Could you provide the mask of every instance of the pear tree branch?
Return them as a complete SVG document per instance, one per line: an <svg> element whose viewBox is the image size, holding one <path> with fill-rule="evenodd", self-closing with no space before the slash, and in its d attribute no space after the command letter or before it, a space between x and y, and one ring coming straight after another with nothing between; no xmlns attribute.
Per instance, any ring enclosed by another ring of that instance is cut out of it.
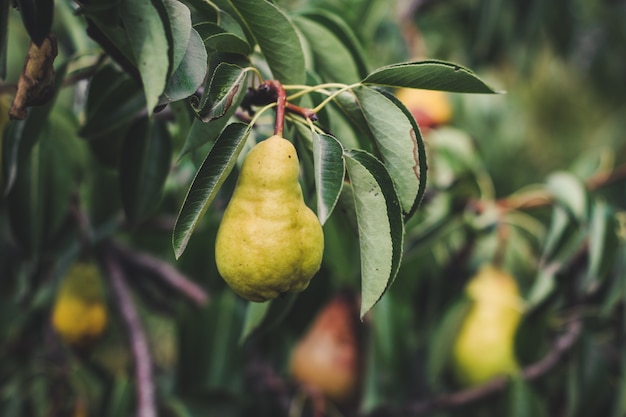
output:
<svg viewBox="0 0 626 417"><path fill-rule="evenodd" d="M143 328L130 291L125 281L123 271L110 247L105 246L101 252L102 262L107 272L119 311L122 320L126 328L134 360L137 398L137 417L157 417L157 412L151 354L149 348L147 337Z"/></svg>
<svg viewBox="0 0 626 417"><path fill-rule="evenodd" d="M208 302L209 298L208 294L197 284L181 273L170 264L148 254L130 248L115 242L110 242L110 249L124 261L138 268L151 272L157 276L169 286L189 299L200 308Z"/></svg>

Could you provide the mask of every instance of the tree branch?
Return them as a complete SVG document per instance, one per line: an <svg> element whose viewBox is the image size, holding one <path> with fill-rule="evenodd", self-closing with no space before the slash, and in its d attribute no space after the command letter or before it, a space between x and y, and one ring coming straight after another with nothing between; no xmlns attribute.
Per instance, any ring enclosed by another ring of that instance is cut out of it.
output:
<svg viewBox="0 0 626 417"><path fill-rule="evenodd" d="M443 394L430 400L413 402L401 408L392 409L386 405L369 413L367 417L384 416L417 416L426 415L442 409L449 409L464 406L504 390L508 384L508 379L504 377L498 377L482 385L447 394ZM581 332L581 324L579 320L574 320L569 323L565 333L558 338L554 343L551 350L539 361L523 369L522 374L523 378L529 381L534 380L550 372L563 358L575 344Z"/></svg>
<svg viewBox="0 0 626 417"><path fill-rule="evenodd" d="M122 320L125 324L135 364L135 373L137 396L137 417L157 417L157 413L151 355L149 349L147 338L142 326L129 289L126 285L121 267L112 253L110 247L106 247L101 251L102 262L108 274Z"/></svg>
<svg viewBox="0 0 626 417"><path fill-rule="evenodd" d="M205 305L208 301L209 297L207 293L198 285L192 281L169 264L148 254L137 251L115 242L110 242L110 249L118 255L125 261L139 268L147 270L153 273L160 278L169 286L183 295L200 307Z"/></svg>
<svg viewBox="0 0 626 417"><path fill-rule="evenodd" d="M535 189L529 192L508 196L496 201L497 205L503 210L530 209L544 207L553 203L554 199L553 195L548 191L544 189ZM626 179L626 165L620 165L609 171L605 171L599 172L590 177L585 180L585 185L588 191L595 191L601 188Z"/></svg>

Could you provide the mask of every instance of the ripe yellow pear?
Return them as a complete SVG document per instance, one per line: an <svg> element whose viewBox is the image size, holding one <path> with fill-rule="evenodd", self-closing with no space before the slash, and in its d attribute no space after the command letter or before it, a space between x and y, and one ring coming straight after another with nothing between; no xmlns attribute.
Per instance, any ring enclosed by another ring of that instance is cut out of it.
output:
<svg viewBox="0 0 626 417"><path fill-rule="evenodd" d="M239 295L251 301L262 302L288 292L299 292L305 289L313 276L320 268L324 244L322 227L316 215L306 206L298 179L299 173L299 163L295 148L289 141L275 134L256 145L246 156L232 197L226 209L217 233L215 255L218 271L231 288Z"/></svg>
<svg viewBox="0 0 626 417"><path fill-rule="evenodd" d="M300 341L296 344L291 358L290 369L292 376L301 383L319 391L336 404L341 405L348 404L356 398L360 382L362 360L359 333L359 321L358 308L354 296L348 293L340 293L331 300L320 312L314 320L310 328Z"/></svg>
<svg viewBox="0 0 626 417"><path fill-rule="evenodd" d="M61 283L53 306L52 319L53 328L66 343L79 347L84 346L92 342L102 334L106 326L107 320L107 311L104 298L104 293L99 270L95 264L79 262L71 266Z"/></svg>
<svg viewBox="0 0 626 417"><path fill-rule="evenodd" d="M478 385L500 375L511 375L517 373L519 368L515 357L514 346L515 335L523 313L523 304L521 300L516 282L513 277L504 271L487 264L470 281L466 288L466 294L472 300L472 305L462 324L453 348L453 366L457 379L461 384L469 386Z"/></svg>

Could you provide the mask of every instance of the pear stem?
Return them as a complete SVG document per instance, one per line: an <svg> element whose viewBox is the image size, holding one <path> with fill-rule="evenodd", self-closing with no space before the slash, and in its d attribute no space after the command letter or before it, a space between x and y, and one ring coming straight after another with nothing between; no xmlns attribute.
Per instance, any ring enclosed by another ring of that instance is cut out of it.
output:
<svg viewBox="0 0 626 417"><path fill-rule="evenodd" d="M287 103L286 97L286 93L280 82L276 80L266 80L264 83L272 92L276 94L277 99L275 127L274 134L283 137L285 115L285 110Z"/></svg>

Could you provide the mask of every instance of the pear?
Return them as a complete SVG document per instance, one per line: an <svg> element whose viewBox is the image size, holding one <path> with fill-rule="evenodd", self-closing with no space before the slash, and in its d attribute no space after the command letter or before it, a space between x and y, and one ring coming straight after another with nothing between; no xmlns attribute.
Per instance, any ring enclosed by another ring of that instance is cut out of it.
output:
<svg viewBox="0 0 626 417"><path fill-rule="evenodd" d="M453 367L457 380L462 384L468 386L478 385L498 376L516 374L519 369L514 350L515 335L523 314L523 306L515 279L506 272L491 265L486 265L470 280L466 288L466 294L470 298L472 305L462 324L453 347Z"/></svg>
<svg viewBox="0 0 626 417"><path fill-rule="evenodd" d="M92 263L80 262L71 266L62 280L54 303L52 315L52 325L63 341L77 347L85 347L97 339L103 332L107 323L107 312L103 288L99 271L96 265Z"/></svg>
<svg viewBox="0 0 626 417"><path fill-rule="evenodd" d="M357 304L354 296L347 292L342 292L337 295L318 313L309 329L295 347L291 356L290 371L294 379L308 387L319 392L338 405L346 405L352 403L356 398L359 390L362 363L360 339L360 324Z"/></svg>
<svg viewBox="0 0 626 417"><path fill-rule="evenodd" d="M216 236L215 256L218 272L233 290L242 297L251 301L260 302L275 298L283 293L304 291L311 279L320 268L324 245L323 231L317 216L306 206L298 179L299 173L299 163L295 148L290 141L275 135L255 145L246 156L232 197L225 211Z"/></svg>

